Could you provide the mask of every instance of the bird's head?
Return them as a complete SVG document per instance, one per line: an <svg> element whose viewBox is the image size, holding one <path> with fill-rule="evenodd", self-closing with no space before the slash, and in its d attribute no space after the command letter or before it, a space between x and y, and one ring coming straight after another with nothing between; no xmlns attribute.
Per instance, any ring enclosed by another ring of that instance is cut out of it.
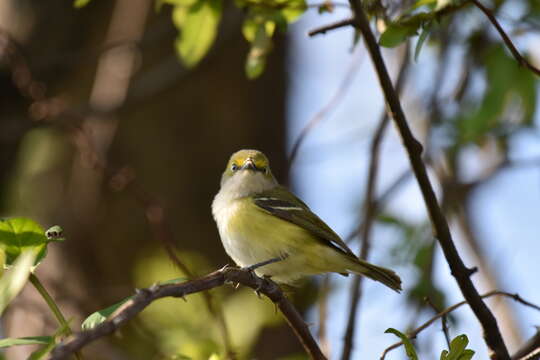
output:
<svg viewBox="0 0 540 360"><path fill-rule="evenodd" d="M276 182L270 169L268 158L261 152L257 150L245 150L245 149L236 152L231 156L227 164L227 166L223 174L221 184L222 186L230 180L235 179L245 185L252 183L256 184L257 183L266 183L275 185Z"/></svg>

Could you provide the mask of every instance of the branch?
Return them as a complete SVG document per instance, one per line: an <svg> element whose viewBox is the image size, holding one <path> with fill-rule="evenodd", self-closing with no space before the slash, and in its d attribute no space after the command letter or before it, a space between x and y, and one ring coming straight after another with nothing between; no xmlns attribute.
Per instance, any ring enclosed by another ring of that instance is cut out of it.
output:
<svg viewBox="0 0 540 360"><path fill-rule="evenodd" d="M379 170L380 149L389 120L388 114L384 108L379 123L374 135L370 147L370 158L366 189L364 199L364 218L360 226L358 231L361 235L362 243L361 241L360 259L367 261L371 246L371 229L379 208L376 196L376 186ZM351 288L351 296L348 319L344 339L344 344L341 359L345 360L349 359L352 353L354 336L358 309L362 295L362 288L363 276L355 276ZM407 43L397 78L396 83L397 92L401 92L405 82L408 64L409 52Z"/></svg>
<svg viewBox="0 0 540 360"><path fill-rule="evenodd" d="M491 11L482 4L477 0L471 0L473 4L477 7L483 12L499 33L503 40L505 44L508 48L514 57L520 65L525 67L530 70L537 75L540 76L540 70L531 64L522 56L513 43L509 37L505 32Z"/></svg>
<svg viewBox="0 0 540 360"><path fill-rule="evenodd" d="M247 286L268 297L280 310L307 352L312 360L322 360L326 359L313 338L306 324L298 312L285 296L277 284L269 279L257 277L253 272L235 268L226 267L203 277L178 284L155 285L146 289L137 290L135 296L121 307L106 321L90 330L81 332L63 341L54 348L48 360L56 360L66 359L72 354L92 342L113 333L142 311L154 301L164 297L178 297L183 298L187 295L212 289L228 283L236 283Z"/></svg>
<svg viewBox="0 0 540 360"><path fill-rule="evenodd" d="M469 304L482 326L486 343L493 354L494 359L503 360L509 360L510 356L501 335L495 318L480 296L470 279L471 271L464 264L456 248L451 235L448 224L441 210L422 159L422 145L416 140L409 127L398 96L394 89L376 40L371 30L369 22L363 9L361 0L350 0L355 17L355 25L363 35L365 42L378 76L391 115L398 129L409 158L413 172L418 182L433 228L435 237L439 242L452 273L456 280L464 297Z"/></svg>
<svg viewBox="0 0 540 360"><path fill-rule="evenodd" d="M340 20L339 21L319 27L313 29L308 32L308 36L312 37L320 34L324 34L328 31L334 30L339 28L344 27L350 26L354 24L354 19L350 18L346 19Z"/></svg>
<svg viewBox="0 0 540 360"><path fill-rule="evenodd" d="M540 328L537 328L537 333L527 341L521 348L516 351L514 355L512 355L512 360L527 360L538 359L540 356Z"/></svg>
<svg viewBox="0 0 540 360"><path fill-rule="evenodd" d="M468 301L464 300L449 307L427 321L414 330L408 333L407 336L410 339L414 339L419 333L427 328L439 319L446 316L453 311L462 306L468 303ZM487 298L494 296L502 296L511 298L525 306L530 307L536 310L540 311L540 306L529 302L525 300L518 294L514 294L504 291L494 290L480 296L482 299ZM379 360L384 360L387 353L403 345L403 342L396 342L384 350Z"/></svg>

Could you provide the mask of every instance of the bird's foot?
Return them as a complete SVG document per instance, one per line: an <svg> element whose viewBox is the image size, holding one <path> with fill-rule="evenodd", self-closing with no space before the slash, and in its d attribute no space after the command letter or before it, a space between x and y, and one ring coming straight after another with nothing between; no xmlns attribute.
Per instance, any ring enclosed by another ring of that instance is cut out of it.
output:
<svg viewBox="0 0 540 360"><path fill-rule="evenodd" d="M218 272L223 272L231 268L235 268L237 266L232 265L227 263L227 264L223 266L223 267L218 270Z"/></svg>

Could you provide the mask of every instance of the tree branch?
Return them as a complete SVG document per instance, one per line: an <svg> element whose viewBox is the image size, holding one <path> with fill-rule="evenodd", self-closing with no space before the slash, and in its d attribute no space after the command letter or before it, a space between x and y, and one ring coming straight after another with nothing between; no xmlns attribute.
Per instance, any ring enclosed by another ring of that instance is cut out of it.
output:
<svg viewBox="0 0 540 360"><path fill-rule="evenodd" d="M407 334L408 339L414 339L419 333L427 328L439 319L447 315L458 308L468 303L469 302L465 300L451 306L444 310L439 313L421 325L417 328ZM480 296L483 298L488 298L494 296L502 296L510 298L526 306L540 311L540 306L529 302L525 300L518 294L514 294L507 292L498 290L494 290ZM387 353L403 345L403 342L396 342L384 350L379 360L384 360Z"/></svg>
<svg viewBox="0 0 540 360"><path fill-rule="evenodd" d="M536 334L531 337L521 348L516 351L514 355L512 355L512 360L527 360L538 359L540 356L540 328L537 328Z"/></svg>
<svg viewBox="0 0 540 360"><path fill-rule="evenodd" d="M523 66L530 70L537 75L540 76L540 70L528 62L520 53L515 46L512 41L501 26L491 11L482 4L477 0L471 0L473 4L483 12L499 33L508 49L509 49L513 56L521 66Z"/></svg>
<svg viewBox="0 0 540 360"><path fill-rule="evenodd" d="M354 19L350 18L346 19L340 20L339 21L319 27L313 29L308 32L308 36L312 37L320 34L324 34L328 31L334 30L340 28L350 26L354 24Z"/></svg>
<svg viewBox="0 0 540 360"><path fill-rule="evenodd" d="M478 293L470 278L471 272L464 264L456 248L451 235L448 224L441 210L422 159L422 145L416 140L409 127L398 96L394 89L376 40L374 36L360 0L350 0L351 6L355 15L355 25L363 35L365 42L378 76L391 115L398 129L409 158L412 168L419 185L434 231L434 236L438 239L446 259L464 297L480 322L484 332L484 337L487 345L493 353L493 358L500 360L509 360L510 356L501 335L495 318Z"/></svg>
<svg viewBox="0 0 540 360"><path fill-rule="evenodd" d="M90 330L81 332L63 341L54 348L48 360L56 360L66 359L72 354L95 340L113 333L156 300L165 297L183 297L187 295L212 289L228 283L237 283L247 286L268 297L280 310L307 352L312 360L326 360L301 316L285 296L277 284L269 279L257 277L253 272L235 268L226 267L203 277L178 284L155 285L146 289L137 290L135 296L121 307L106 321Z"/></svg>

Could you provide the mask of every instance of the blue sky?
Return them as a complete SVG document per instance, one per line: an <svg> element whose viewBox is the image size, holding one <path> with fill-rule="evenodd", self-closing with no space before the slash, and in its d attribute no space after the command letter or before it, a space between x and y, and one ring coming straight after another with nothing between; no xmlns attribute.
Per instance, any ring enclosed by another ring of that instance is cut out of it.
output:
<svg viewBox="0 0 540 360"><path fill-rule="evenodd" d="M339 104L309 135L301 149L291 175L294 189L310 206L342 236L346 236L357 223L360 215L358 207L362 198L367 170L369 140L380 116L383 103L380 90L367 54L362 45L352 51L352 29L343 29L312 38L307 37L307 30L346 17L349 10L339 8L332 14L320 15L313 9L292 27L292 48L290 53L289 144L293 143L302 127L334 96L352 64L360 64L349 89ZM510 169L483 186L474 196L474 220L478 226L479 237L486 242L488 262L499 272L505 290L518 293L533 302L540 303L540 288L537 284L540 267L538 256L540 248L538 218L540 207L540 172L538 167ZM414 315L405 305L404 299L372 281L364 282L366 291L359 318L359 333L355 340L357 351L354 358L377 359L385 347L395 342L396 338L383 332L390 326L403 330ZM348 290L352 279L334 276L334 283L338 288L330 301L330 325L332 359L338 358L341 352L343 330L348 310ZM383 148L380 190L409 166L400 141L393 127L389 129ZM411 179L392 200L387 207L412 221L424 221L425 209L415 181ZM471 343L469 347L477 351L476 359L488 358L477 320L467 307L456 312L459 322L451 331L451 336L468 333ZM436 264L436 283L447 292L449 304L463 299L439 249ZM519 159L540 158L540 135L528 133L515 137L513 157ZM396 240L397 233L376 227L371 261L384 265L388 263L385 254ZM540 313L512 304L516 307L524 338L532 336L536 325L540 325ZM426 48L413 66L412 77L430 76L433 65L430 48ZM438 323L419 336L430 341L433 353L439 353L446 345ZM403 99L406 113L412 113L424 88L409 86ZM460 252L468 265L474 265L472 257L460 240L460 234L454 229L453 234ZM409 267L395 268L402 275L406 289L414 274ZM538 36L518 40L518 45L527 45L540 40ZM386 359L405 359L403 350L395 350ZM393 75L396 71L394 56L386 56ZM479 280L477 275L474 280L481 292L489 290ZM471 175L478 159L471 153ZM419 131L411 115L413 131ZM310 315L316 324L316 310ZM496 310L497 301L488 303ZM393 50L384 53L390 55Z"/></svg>

